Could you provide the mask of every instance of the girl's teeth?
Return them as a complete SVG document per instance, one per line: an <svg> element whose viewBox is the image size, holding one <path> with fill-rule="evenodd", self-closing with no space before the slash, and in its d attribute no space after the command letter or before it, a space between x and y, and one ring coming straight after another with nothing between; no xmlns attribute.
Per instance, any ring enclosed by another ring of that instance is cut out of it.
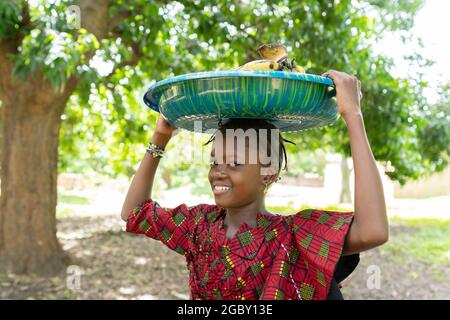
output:
<svg viewBox="0 0 450 320"><path fill-rule="evenodd" d="M228 190L231 188L227 187L219 186L215 186L215 189L223 191L224 190Z"/></svg>

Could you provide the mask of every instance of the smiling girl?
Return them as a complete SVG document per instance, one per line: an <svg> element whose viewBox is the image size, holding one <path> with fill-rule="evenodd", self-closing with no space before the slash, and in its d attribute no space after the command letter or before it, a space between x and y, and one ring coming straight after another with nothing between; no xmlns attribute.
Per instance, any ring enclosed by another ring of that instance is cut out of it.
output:
<svg viewBox="0 0 450 320"><path fill-rule="evenodd" d="M360 106L360 83L358 79L345 73L331 70L322 75L332 78L335 84L338 109L348 128L355 174L355 212L338 212L313 209L304 210L288 216L271 213L265 208L265 196L268 188L278 180L280 171L287 160L284 142L290 142L282 137L275 126L269 122L257 119L232 119L220 127L207 143L213 142L208 178L214 195L215 205L201 204L189 207L184 203L172 209L163 208L150 197L156 170L165 148L176 130L163 117L159 117L148 151L131 183L121 213L122 219L127 222L125 231L144 235L158 240L185 257L190 274L189 281L192 299L329 299L336 295L337 283L352 272L359 260L358 253L378 246L388 241L388 225L382 183L367 138ZM255 140L247 139L253 131ZM264 161L269 154L271 161Z"/></svg>

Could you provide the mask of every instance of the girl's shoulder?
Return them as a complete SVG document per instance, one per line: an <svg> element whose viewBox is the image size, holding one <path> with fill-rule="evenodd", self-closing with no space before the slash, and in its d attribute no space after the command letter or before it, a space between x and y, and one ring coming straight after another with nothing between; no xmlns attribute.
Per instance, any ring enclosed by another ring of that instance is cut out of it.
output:
<svg viewBox="0 0 450 320"><path fill-rule="evenodd" d="M289 215L289 217L295 218L311 219L315 219L319 218L322 219L326 219L334 217L348 217L353 215L353 211L338 211L321 209L313 208L305 208L307 209L302 209L298 211L293 214Z"/></svg>
<svg viewBox="0 0 450 320"><path fill-rule="evenodd" d="M286 215L283 218L287 224L291 225L296 223L296 225L301 224L314 225L314 224L333 227L338 227L344 224L349 224L352 220L353 216L353 212L345 212L312 208L306 208L308 209L303 209L296 212L294 214Z"/></svg>

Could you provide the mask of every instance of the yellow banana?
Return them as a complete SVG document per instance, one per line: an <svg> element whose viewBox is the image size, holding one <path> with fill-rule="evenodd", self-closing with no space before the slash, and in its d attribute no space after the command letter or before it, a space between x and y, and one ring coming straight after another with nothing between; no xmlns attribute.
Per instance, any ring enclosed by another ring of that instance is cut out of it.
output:
<svg viewBox="0 0 450 320"><path fill-rule="evenodd" d="M261 46L257 49L257 51L263 59L266 59L278 62L284 59L288 59L287 58L288 55L286 47L281 44L273 43L275 44L265 44Z"/></svg>
<svg viewBox="0 0 450 320"><path fill-rule="evenodd" d="M262 60L257 60L251 61L239 67L238 70L269 70L267 71L274 70L279 70L280 68L279 64L278 63L271 60L264 59Z"/></svg>
<svg viewBox="0 0 450 320"><path fill-rule="evenodd" d="M292 72L303 73L305 73L305 70L300 66L296 66L292 68Z"/></svg>

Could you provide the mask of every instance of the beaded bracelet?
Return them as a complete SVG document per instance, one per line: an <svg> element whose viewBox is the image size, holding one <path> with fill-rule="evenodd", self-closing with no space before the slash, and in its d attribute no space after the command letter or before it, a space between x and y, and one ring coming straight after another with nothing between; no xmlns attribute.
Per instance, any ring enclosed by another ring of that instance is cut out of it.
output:
<svg viewBox="0 0 450 320"><path fill-rule="evenodd" d="M159 157L162 158L165 150L162 148L156 145L149 141L148 146L145 151L151 154L153 158Z"/></svg>

